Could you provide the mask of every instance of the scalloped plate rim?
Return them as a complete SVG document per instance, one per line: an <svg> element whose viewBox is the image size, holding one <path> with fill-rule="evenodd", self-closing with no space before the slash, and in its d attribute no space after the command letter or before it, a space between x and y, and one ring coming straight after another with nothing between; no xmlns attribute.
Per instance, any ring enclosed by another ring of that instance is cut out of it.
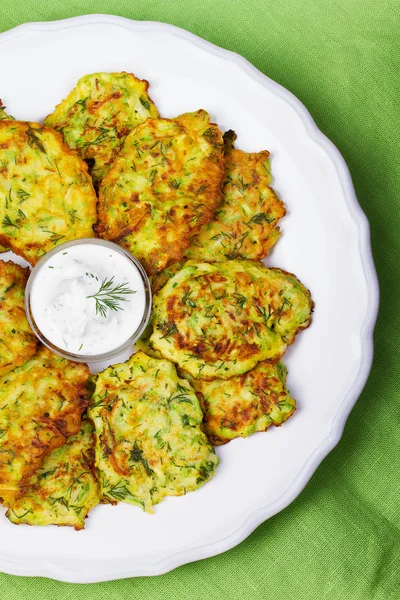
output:
<svg viewBox="0 0 400 600"><path fill-rule="evenodd" d="M25 23L0 34L0 44L23 35L30 31L60 30L87 24L112 24L134 31L146 29L161 29L200 47L209 52L233 62L250 76L291 105L299 115L310 138L327 153L333 162L343 189L351 219L358 230L359 249L369 293L369 306L360 336L362 341L363 355L361 365L351 388L339 406L328 437L316 448L307 461L303 469L285 492L275 501L255 510L230 534L215 542L172 554L158 562L127 564L107 569L102 565L98 570L84 566L80 569L60 568L59 565L38 563L33 561L13 561L0 556L0 571L13 575L46 577L70 583L94 583L139 576L150 576L164 574L182 565L219 554L231 549L249 536L259 525L285 508L300 494L319 465L340 440L348 416L366 384L373 361L373 333L379 307L379 287L371 247L369 222L357 200L348 167L336 146L319 130L307 109L291 92L262 73L248 61L237 53L221 48L184 29L168 24L150 21L137 21L122 17L103 14L91 14L54 21Z"/></svg>

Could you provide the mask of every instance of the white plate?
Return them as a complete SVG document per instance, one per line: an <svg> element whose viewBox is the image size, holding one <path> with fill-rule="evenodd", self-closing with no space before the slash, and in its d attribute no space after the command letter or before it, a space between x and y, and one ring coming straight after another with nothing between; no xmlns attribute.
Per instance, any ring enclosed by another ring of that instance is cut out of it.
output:
<svg viewBox="0 0 400 600"><path fill-rule="evenodd" d="M21 119L42 120L67 93L81 75L97 71L127 70L151 82L150 94L163 116L172 117L182 112L205 108L224 130L232 127L238 134L237 144L241 149L257 151L266 148L271 151L274 186L284 200L289 213L282 222L283 234L267 263L294 272L312 292L316 304L313 325L300 335L283 360L289 368L289 388L298 402L297 414L281 428L233 441L217 451L222 460L214 479L197 491L180 498L168 498L156 507L152 517L129 505L99 506L91 512L84 531L76 532L70 528L13 526L0 514L0 570L17 575L40 575L70 582L94 582L134 576L159 574L185 563L218 554L238 544L261 523L287 506L300 492L327 453L338 443L347 417L366 381L372 361L373 348L372 335L378 307L378 286L371 253L368 222L357 201L347 167L334 145L319 131L303 105L286 90L260 73L243 58L214 46L185 31L164 24L132 21L110 16L95 15L56 22L27 24L0 35L0 96L13 116Z"/></svg>

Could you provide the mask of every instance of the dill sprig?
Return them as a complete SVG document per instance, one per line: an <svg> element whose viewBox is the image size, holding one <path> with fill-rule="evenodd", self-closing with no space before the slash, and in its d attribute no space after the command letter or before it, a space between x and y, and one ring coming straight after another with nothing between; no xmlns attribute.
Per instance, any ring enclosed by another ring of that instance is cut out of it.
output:
<svg viewBox="0 0 400 600"><path fill-rule="evenodd" d="M33 148L35 147L41 151L42 152L46 154L46 151L44 146L40 138L37 134L37 132L41 132L42 128L41 127L37 128L32 128L32 126L28 123L26 123L26 124L28 128L26 132L28 144Z"/></svg>
<svg viewBox="0 0 400 600"><path fill-rule="evenodd" d="M6 214L3 219L2 223L3 227L14 227L18 228L20 226L13 222L8 214Z"/></svg>
<svg viewBox="0 0 400 600"><path fill-rule="evenodd" d="M94 294L86 297L89 298L94 298L96 303L96 314L100 314L104 318L105 318L109 309L114 311L123 310L123 309L119 302L128 301L126 296L137 293L129 288L127 282L114 285L114 276L109 279L105 278L102 282L98 291Z"/></svg>

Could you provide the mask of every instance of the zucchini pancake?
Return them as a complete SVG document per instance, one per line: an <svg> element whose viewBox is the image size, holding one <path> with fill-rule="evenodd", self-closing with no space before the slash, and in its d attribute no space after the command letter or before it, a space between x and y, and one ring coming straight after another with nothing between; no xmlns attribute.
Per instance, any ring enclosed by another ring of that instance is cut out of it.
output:
<svg viewBox="0 0 400 600"><path fill-rule="evenodd" d="M271 363L266 361L261 361L253 369L242 375L233 377L227 380L217 379L210 382L189 378L192 385L199 399L204 416L202 428L213 445L219 445L224 444L237 437L246 437L258 431L265 431L270 425L279 426L289 418L295 410L296 404L286 388L286 367L280 362Z"/></svg>
<svg viewBox="0 0 400 600"><path fill-rule="evenodd" d="M98 210L99 218L96 230L100 237L117 242L137 257L142 263L149 275L154 275L176 261L181 260L184 250L190 245L190 237L198 233L204 225L212 219L221 199L221 186L224 176L223 147L222 135L218 127L211 123L207 111L182 114L175 119L149 119L137 128L126 138L124 147L100 185Z"/></svg>
<svg viewBox="0 0 400 600"><path fill-rule="evenodd" d="M293 342L298 331L309 327L313 305L310 294L295 276L279 269L268 269L261 263L246 260L238 261L233 260L214 264L188 262L154 297L152 320L153 332L149 341L151 347L158 351L166 358L175 362L193 377L208 380L219 378L224 379L244 373L254 367L261 360L278 360L284 353L288 345Z"/></svg>
<svg viewBox="0 0 400 600"><path fill-rule="evenodd" d="M11 262L0 261L0 377L17 367L21 365L35 354L37 345L37 339L30 327L27 320L24 305L25 287L29 274L29 270Z"/></svg>
<svg viewBox="0 0 400 600"><path fill-rule="evenodd" d="M91 378L95 388L88 413L94 423L97 437L96 450L96 465L99 470L100 483L104 497L111 502L121 501L139 506L147 512L152 512L152 506L168 495L177 496L196 489L212 477L219 461L201 428L203 415L197 398L188 381L178 378L174 364L167 360L156 360L139 351L125 363L112 366Z"/></svg>
<svg viewBox="0 0 400 600"><path fill-rule="evenodd" d="M81 78L74 89L68 95L45 120L45 125L53 128L62 133L67 144L78 152L88 163L96 189L122 147L126 137L134 127L148 118L158 116L158 111L146 92L149 86L147 81L136 78L133 74L122 72L120 73L94 73Z"/></svg>
<svg viewBox="0 0 400 600"><path fill-rule="evenodd" d="M29 487L23 495L12 502L6 514L10 521L15 524L25 523L31 525L59 525L72 526L77 530L83 529L86 516L91 509L101 501L100 488L95 472L94 461L94 447L95 441L92 423L84 419L81 430L75 436L69 437L63 446L54 450L46 456L41 466L29 481Z"/></svg>
<svg viewBox="0 0 400 600"><path fill-rule="evenodd" d="M61 134L40 124L8 120L0 121L0 244L7 246L32 264L36 264L42 255L59 243L78 238L94 237L93 226L96 220L96 197L85 162L64 143Z"/></svg>
<svg viewBox="0 0 400 600"><path fill-rule="evenodd" d="M69 436L78 434L81 426L81 415L86 407L86 385L89 374L87 365L70 362L51 352L42 346L35 355L22 366L18 367L0 378L0 498L6 506L26 492L30 478L40 466L45 456L55 448L63 446Z"/></svg>
<svg viewBox="0 0 400 600"><path fill-rule="evenodd" d="M223 186L223 199L215 214L215 218L202 229L200 233L191 238L191 246L185 251L185 257L190 259L209 262L222 261L229 259L251 259L260 260L267 256L270 250L279 238L280 231L276 224L286 213L283 203L269 185L272 179L269 168L269 152L247 153L234 148L236 134L231 130L223 135L225 151L224 155L226 174Z"/></svg>

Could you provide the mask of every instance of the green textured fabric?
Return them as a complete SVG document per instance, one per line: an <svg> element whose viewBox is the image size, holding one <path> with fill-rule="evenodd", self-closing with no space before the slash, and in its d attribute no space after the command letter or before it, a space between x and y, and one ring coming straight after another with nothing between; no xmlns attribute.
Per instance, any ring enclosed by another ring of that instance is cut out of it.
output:
<svg viewBox="0 0 400 600"><path fill-rule="evenodd" d="M351 171L358 198L371 223L374 256L381 285L381 308L375 335L375 361L369 381L349 419L341 442L320 467L300 497L287 509L261 526L240 546L220 556L185 566L161 577L132 579L84 586L65 584L39 578L31 579L0 575L0 600L94 599L121 600L129 597L147 600L206 599L341 600L400 600L400 444L399 325L400 305L398 287L400 280L400 171L399 150L400 128L400 54L399 50L400 4L398 0L283 0L162 0L40 0L0 0L0 30L4 31L25 21L54 20L82 14L108 12L134 19L163 21L183 27L214 43L242 54L262 71L290 90L306 105L320 128L340 149Z"/></svg>

